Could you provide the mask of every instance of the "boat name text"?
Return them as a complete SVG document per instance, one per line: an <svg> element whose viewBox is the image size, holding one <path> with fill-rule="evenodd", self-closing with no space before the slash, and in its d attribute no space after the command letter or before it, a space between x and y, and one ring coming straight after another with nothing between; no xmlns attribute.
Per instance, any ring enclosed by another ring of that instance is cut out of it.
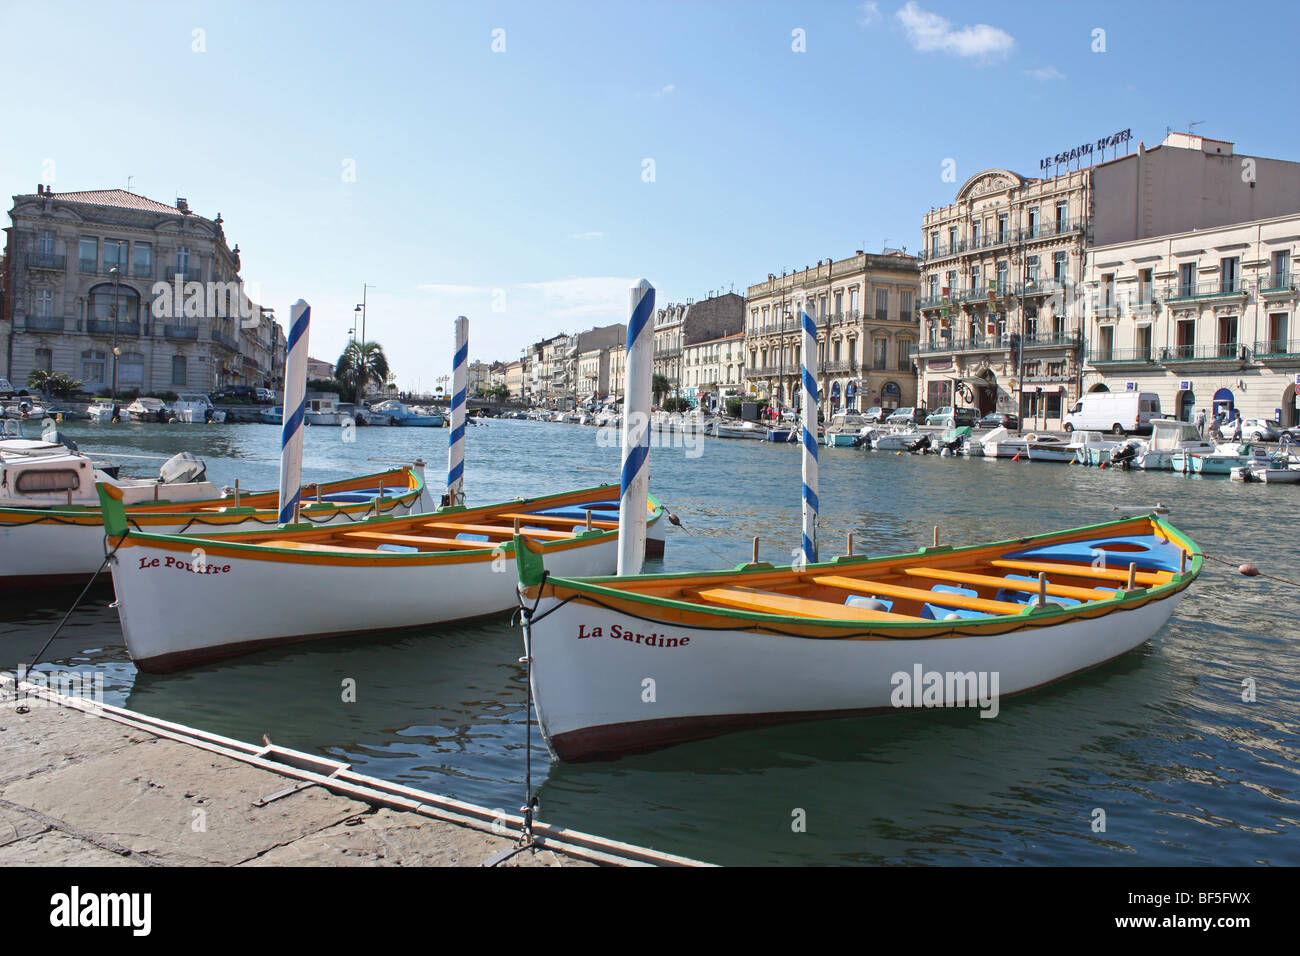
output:
<svg viewBox="0 0 1300 956"><path fill-rule="evenodd" d="M175 568L198 574L205 574L228 573L231 569L230 565L207 564L199 561L187 562L168 556L162 559L144 557L140 558L139 569L164 568Z"/></svg>
<svg viewBox="0 0 1300 956"><path fill-rule="evenodd" d="M689 636L679 637L666 637L661 633L640 633L616 624L610 625L608 637L653 647L672 647L687 646L691 640ZM601 626L594 626L589 633L584 625L579 623L577 637L581 639L606 636Z"/></svg>

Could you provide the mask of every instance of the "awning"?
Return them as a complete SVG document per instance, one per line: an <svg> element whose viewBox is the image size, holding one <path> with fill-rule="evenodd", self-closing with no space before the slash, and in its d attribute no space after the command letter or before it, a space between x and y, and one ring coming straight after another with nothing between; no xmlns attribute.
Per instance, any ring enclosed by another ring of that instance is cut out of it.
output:
<svg viewBox="0 0 1300 956"><path fill-rule="evenodd" d="M982 377L968 376L956 378L956 381L978 387L987 388L992 389L996 387L994 383Z"/></svg>

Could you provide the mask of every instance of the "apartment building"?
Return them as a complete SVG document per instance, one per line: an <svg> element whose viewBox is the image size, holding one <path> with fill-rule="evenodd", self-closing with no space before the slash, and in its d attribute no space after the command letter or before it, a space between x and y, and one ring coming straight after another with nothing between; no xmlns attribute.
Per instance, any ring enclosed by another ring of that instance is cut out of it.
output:
<svg viewBox="0 0 1300 956"><path fill-rule="evenodd" d="M4 310L0 330L4 377L23 384L34 369L62 372L82 381L87 392L107 391L116 382L119 391L207 391L233 384L272 384L282 377L283 352L276 353L277 335L270 312L247 300L240 274L240 249L228 247L220 214L213 220L195 214L181 198L173 207L120 189L57 193L40 184L35 194L14 195L6 237Z"/></svg>
<svg viewBox="0 0 1300 956"><path fill-rule="evenodd" d="M923 216L921 341L918 351L920 401L932 408L955 403L1014 413L1056 427L1084 388L1084 301L1081 287L1089 248L1300 212L1300 163L1235 154L1233 142L1173 132L1150 151L1140 142L1135 152L1090 167L1036 179L1003 168L985 169L964 182L953 202Z"/></svg>
<svg viewBox="0 0 1300 956"><path fill-rule="evenodd" d="M715 293L711 291L703 300L688 299L685 303L670 303L656 311L654 329L654 374L665 376L670 386L670 395L677 397L685 386L684 349L690 345L741 332L744 326L745 299L735 293Z"/></svg>
<svg viewBox="0 0 1300 956"><path fill-rule="evenodd" d="M725 397L741 395L743 388L745 345L744 331L683 346L681 394L694 404L716 408Z"/></svg>
<svg viewBox="0 0 1300 956"><path fill-rule="evenodd" d="M806 308L818 327L818 381L822 404L829 414L840 408L865 410L876 405L889 409L915 404L914 350L918 339L917 297L919 288L919 259L894 250L872 255L861 250L843 260L824 259L804 269L777 276L770 272L766 281L748 287L746 296L745 361L743 372L746 390L755 397L787 406L796 404L800 390L801 346L800 310Z"/></svg>
<svg viewBox="0 0 1300 956"><path fill-rule="evenodd" d="M1300 215L1288 215L1215 228L1194 230L1094 247L1088 251L1086 317L1087 345L1083 381L1084 391L1141 391L1159 394L1164 414L1191 421L1199 408L1231 416L1238 409L1245 418L1279 419L1289 427L1297 425L1297 383L1300 379L1300 331L1296 330L1300 300Z"/></svg>

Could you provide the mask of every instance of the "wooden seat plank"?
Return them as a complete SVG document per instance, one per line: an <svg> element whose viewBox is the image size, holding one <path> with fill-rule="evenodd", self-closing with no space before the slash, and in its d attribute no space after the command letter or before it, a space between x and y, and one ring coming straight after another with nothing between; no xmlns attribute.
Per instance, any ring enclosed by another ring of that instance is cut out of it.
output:
<svg viewBox="0 0 1300 956"><path fill-rule="evenodd" d="M719 587L689 590L684 596L690 599L746 610L818 619L868 621L915 621L923 619L914 616L843 605L786 594L744 587Z"/></svg>
<svg viewBox="0 0 1300 956"><path fill-rule="evenodd" d="M976 586L995 587L1036 594L1039 589L1036 581L1018 580L992 575L987 575L933 568L904 568L903 572L911 576L929 579ZM1046 586L1046 590L1049 595L1071 598L1084 601L1105 600L1115 596L1114 591L1055 584L1049 582Z"/></svg>
<svg viewBox="0 0 1300 956"><path fill-rule="evenodd" d="M342 531L340 537L353 538L385 543L416 545L427 545L437 547L467 550L476 549L495 549L501 545L490 542L480 542L461 539L393 533L364 531Z"/></svg>
<svg viewBox="0 0 1300 956"><path fill-rule="evenodd" d="M585 518L579 519L560 518L552 516L536 515L531 515L523 513L504 513L499 517L512 520L518 518L525 525L530 523L551 525L569 528L578 527L585 527ZM592 527L600 529L617 529L618 521L592 519Z"/></svg>
<svg viewBox="0 0 1300 956"><path fill-rule="evenodd" d="M995 567L1036 572L1046 572L1050 575L1070 576L1110 581L1126 584L1128 580L1127 564L1120 567L1099 568L1088 565L1077 565L1052 562L1040 562L1011 559L997 559L988 563ZM1144 586L1154 586L1167 583L1173 578L1173 573L1164 571L1156 572L1137 570L1136 575L1136 584Z"/></svg>
<svg viewBox="0 0 1300 956"><path fill-rule="evenodd" d="M1018 614L1024 611L1025 605L945 592L939 592L865 579L860 579L838 575L819 575L811 578L811 583L840 590L912 600L1000 615L1005 614Z"/></svg>
<svg viewBox="0 0 1300 956"><path fill-rule="evenodd" d="M372 555L376 553L374 549L366 548L354 548L338 545L293 541L295 540L270 540L257 542L262 546L286 549L325 552L363 553Z"/></svg>
<svg viewBox="0 0 1300 956"><path fill-rule="evenodd" d="M423 522L422 527L437 531L446 531L503 536L507 538L513 537L514 533L513 527L482 524L464 524L440 521ZM564 540L574 537L573 532L565 532L526 528L522 533L530 537L546 540Z"/></svg>

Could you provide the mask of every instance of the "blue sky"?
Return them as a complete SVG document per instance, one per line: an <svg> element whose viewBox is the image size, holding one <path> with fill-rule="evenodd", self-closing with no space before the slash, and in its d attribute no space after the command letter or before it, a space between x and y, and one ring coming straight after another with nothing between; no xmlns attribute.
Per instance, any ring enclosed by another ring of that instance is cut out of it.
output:
<svg viewBox="0 0 1300 956"><path fill-rule="evenodd" d="M1300 160L1300 133L1292 119L1296 5L1193 3L739 3L40 3L0 2L7 139L0 153L0 186L7 197L49 182L58 191L124 187L166 203L182 195L203 216L223 215L228 238L242 247L245 280L282 318L298 296L313 303L312 355L333 360L345 344L363 283L370 283L367 333L385 346L402 386L429 389L449 369L452 318L467 314L473 358L511 358L541 336L627 319L627 285L642 275L656 285L660 303L744 286L821 258L920 243L920 217L980 169L997 165L1036 175L1039 158L1126 128L1151 146L1172 126L1234 141L1240 153ZM956 183L942 177L952 159Z"/></svg>

